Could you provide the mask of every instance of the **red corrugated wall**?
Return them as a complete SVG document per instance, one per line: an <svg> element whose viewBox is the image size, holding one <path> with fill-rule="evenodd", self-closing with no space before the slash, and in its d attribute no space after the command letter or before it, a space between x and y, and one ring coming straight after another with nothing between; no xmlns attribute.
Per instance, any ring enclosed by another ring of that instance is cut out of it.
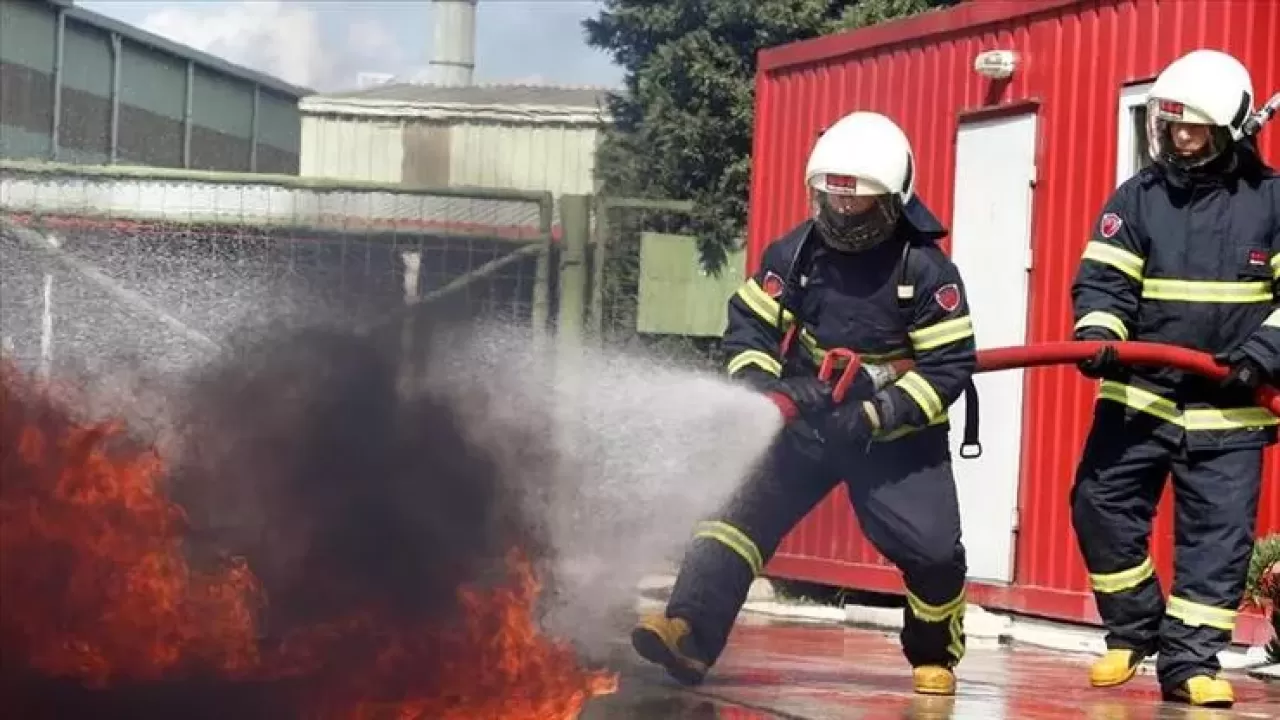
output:
<svg viewBox="0 0 1280 720"><path fill-rule="evenodd" d="M755 268L764 245L805 216L802 174L809 147L822 128L855 108L879 111L897 119L912 140L918 159L920 196L947 222L951 216L954 143L961 114L993 106L1039 103L1038 183L1034 191L1032 275L1028 332L1030 342L1069 338L1071 319L1069 286L1094 219L1115 183L1117 104L1122 85L1152 79L1164 65L1191 48L1212 47L1232 52L1250 68L1261 102L1280 89L1280 59L1273 42L1280 34L1280 3L1223 0L978 2L875 28L773 48L762 53L758 78L749 225L750 263ZM1015 587L975 587L979 600L1010 609L1089 622L1097 620L1070 524L1066 497L1089 418L1095 389L1070 367L1028 370ZM858 587L895 591L898 577L860 535L842 490L825 501L789 536L769 569L773 574ZM972 71L974 56L988 49L1013 49L1020 55L1020 68L1003 88ZM1274 452L1269 457L1258 531L1280 531L1280 465ZM1165 581L1171 576L1171 507L1166 496L1154 534L1154 553ZM1264 132L1263 150L1273 165L1280 165L1276 126ZM1239 639L1256 639L1263 630L1253 622L1243 624Z"/></svg>

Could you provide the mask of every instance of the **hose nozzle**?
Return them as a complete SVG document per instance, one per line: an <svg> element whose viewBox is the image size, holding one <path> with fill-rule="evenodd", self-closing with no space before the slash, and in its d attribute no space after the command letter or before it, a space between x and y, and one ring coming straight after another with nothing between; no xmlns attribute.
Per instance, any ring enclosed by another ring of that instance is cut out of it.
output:
<svg viewBox="0 0 1280 720"><path fill-rule="evenodd" d="M1267 123L1271 121L1280 109L1280 93L1276 93L1261 108L1246 119L1242 126L1242 134L1247 137L1256 136Z"/></svg>

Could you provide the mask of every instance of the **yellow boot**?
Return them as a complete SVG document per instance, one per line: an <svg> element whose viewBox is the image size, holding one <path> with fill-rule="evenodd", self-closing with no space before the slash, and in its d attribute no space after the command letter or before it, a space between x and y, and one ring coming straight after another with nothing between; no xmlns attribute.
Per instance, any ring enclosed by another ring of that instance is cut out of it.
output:
<svg viewBox="0 0 1280 720"><path fill-rule="evenodd" d="M934 695L949 696L954 695L956 688L956 679L953 671L947 667L926 665L913 668L913 674L914 688L916 693L927 695Z"/></svg>
<svg viewBox="0 0 1280 720"><path fill-rule="evenodd" d="M1214 676L1201 675L1192 677L1180 685L1164 691L1164 700L1185 703L1196 707L1230 708L1234 703L1233 688L1227 680Z"/></svg>
<svg viewBox="0 0 1280 720"><path fill-rule="evenodd" d="M688 622L679 618L670 618L660 613L643 616L631 633L632 646L642 658L661 666L677 681L686 685L696 685L702 682L708 670L708 664L694 642Z"/></svg>
<svg viewBox="0 0 1280 720"><path fill-rule="evenodd" d="M1089 674L1090 684L1095 687L1112 687L1126 683L1135 676L1139 665L1145 656L1132 649L1109 649L1105 655L1091 666Z"/></svg>

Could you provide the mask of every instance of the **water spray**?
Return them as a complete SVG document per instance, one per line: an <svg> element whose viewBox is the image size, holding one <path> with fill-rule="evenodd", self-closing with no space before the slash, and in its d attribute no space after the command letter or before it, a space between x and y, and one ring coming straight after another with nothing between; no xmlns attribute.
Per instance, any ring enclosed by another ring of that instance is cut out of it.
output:
<svg viewBox="0 0 1280 720"><path fill-rule="evenodd" d="M43 252L96 285L131 308L152 316L177 334L209 350L219 349L218 343L150 301L140 294L126 287L91 264L75 257L63 248L56 236L43 234L7 220L0 219L0 229L30 247Z"/></svg>

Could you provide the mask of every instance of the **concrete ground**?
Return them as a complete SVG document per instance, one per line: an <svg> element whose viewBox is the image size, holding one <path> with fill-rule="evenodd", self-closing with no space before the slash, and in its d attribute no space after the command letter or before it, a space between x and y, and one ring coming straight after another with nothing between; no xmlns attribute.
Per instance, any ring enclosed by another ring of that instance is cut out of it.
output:
<svg viewBox="0 0 1280 720"><path fill-rule="evenodd" d="M974 720L1038 720L1042 718L1083 718L1102 720L1139 720L1243 718L1280 718L1280 683L1244 671L1257 660L1239 652L1224 655L1227 675L1236 688L1237 705L1231 710L1206 710L1162 702L1151 666L1145 666L1137 678L1121 688L1099 690L1087 686L1087 666L1100 650L1100 632L1036 621L1015 630L1019 620L971 609L969 653L958 669L959 689L955 698L925 698L912 693L910 672L901 655L896 636L900 610L867 608L839 608L783 602L759 590L744 610L726 653L703 685L692 689L679 687L658 668L642 663L621 640L611 663L621 674L618 693L591 702L582 718L641 718L766 720L770 719L903 718ZM637 609L660 608L658 597L641 600ZM664 583L653 581L645 594L661 596Z"/></svg>
<svg viewBox="0 0 1280 720"><path fill-rule="evenodd" d="M1189 708L1161 701L1153 675L1147 670L1122 688L1097 690L1088 687L1085 679L1090 656L1019 646L978 647L970 650L958 670L959 690L955 698L926 698L912 693L910 672L900 654L895 633L835 625L797 624L749 616L739 623L727 652L703 685L692 689L680 688L658 668L642 663L620 647L614 667L622 669L618 693L591 702L582 718L639 718L764 720L768 719L903 718L971 720L1038 720L1042 718L1086 718L1092 720L1139 720L1243 718L1280 718L1280 686L1233 671L1228 673L1236 688L1237 706L1230 711Z"/></svg>

